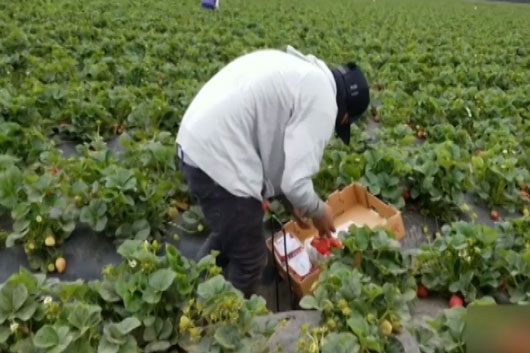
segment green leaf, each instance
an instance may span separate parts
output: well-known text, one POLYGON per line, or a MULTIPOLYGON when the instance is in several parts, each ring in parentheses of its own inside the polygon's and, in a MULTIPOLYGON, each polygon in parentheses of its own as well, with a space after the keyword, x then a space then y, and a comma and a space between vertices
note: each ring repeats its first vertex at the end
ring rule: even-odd
POLYGON ((362 289, 364 293, 370 301, 372 301, 383 293, 383 288, 373 283, 368 283, 367 285, 363 286, 363 289, 362 289))
POLYGON ((14 345, 10 347, 10 352, 17 353, 40 353, 40 352, 35 346, 33 342, 33 339, 28 337, 28 338, 17 341, 14 345))
POLYGON ((160 302, 161 298, 161 292, 155 291, 153 288, 149 287, 143 291, 142 296, 142 300, 149 304, 156 304, 160 302))
POLYGON ((381 340, 379 336, 375 337, 373 336, 369 336, 365 338, 365 342, 366 348, 370 350, 371 351, 381 353, 383 352, 381 340))
POLYGON ((478 239, 485 244, 490 245, 488 244, 493 244, 497 240, 498 234, 496 230, 492 228, 484 226, 483 226, 479 228, 479 230, 476 235, 477 239, 478 239))
POLYGON ((356 336, 348 332, 344 333, 331 333, 325 337, 324 343, 322 347, 322 353, 355 353, 359 351, 360 347, 357 340, 356 336))
POLYGON ((470 303, 469 306, 483 306, 496 305, 496 303, 495 299, 489 296, 486 296, 479 299, 477 299, 470 303))
POLYGON ((20 170, 15 165, 11 165, 10 167, 4 170, 0 169, 0 205, 8 209, 11 209, 17 205, 18 199, 18 193, 21 187, 22 174, 20 170))
POLYGON ((105 227, 107 223, 107 216, 105 215, 107 211, 107 205, 105 201, 101 199, 95 199, 90 201, 89 205, 82 208, 80 212, 80 221, 88 224, 94 231, 98 232, 102 231, 105 227))
POLYGON ((161 328, 158 335, 160 340, 168 340, 171 336, 173 332, 173 325, 170 319, 169 318, 165 320, 164 320, 161 328))
POLYGON ((24 234, 27 232, 30 224, 30 220, 26 219, 22 219, 15 221, 12 227, 14 231, 14 232, 24 234))
POLYGON ((190 295, 194 290, 194 288, 190 282, 190 280, 189 275, 180 273, 176 275, 175 283, 176 282, 177 289, 180 294, 184 296, 190 295))
POLYGON ((361 337, 365 337, 368 332, 368 326, 363 317, 360 313, 351 311, 353 312, 352 313, 347 321, 348 326, 356 336, 361 337))
POLYGON ((226 291, 231 291, 233 288, 224 278, 222 275, 217 275, 204 282, 199 284, 197 289, 197 293, 199 297, 207 301, 214 298, 218 295, 226 291))
POLYGON ((258 315, 267 314, 268 312, 265 299, 263 297, 255 295, 252 295, 251 298, 246 301, 244 305, 245 309, 247 310, 251 313, 255 315, 258 315))
POLYGON ((157 340, 157 333, 153 324, 149 326, 145 327, 143 335, 143 340, 147 342, 152 342, 157 340))
POLYGON ((137 343, 134 337, 130 336, 127 336, 126 342, 119 348, 118 353, 137 353, 138 351, 137 343))
POLYGON ((370 243, 370 241, 371 231, 366 227, 361 228, 357 228, 354 226, 352 226, 353 233, 354 241, 356 245, 357 250, 362 251, 360 252, 364 251, 369 248, 368 247, 370 243))
POLYGON ((98 347, 97 353, 117 353, 120 347, 120 345, 112 343, 110 343, 104 336, 100 341, 98 347))
POLYGON ((411 289, 407 289, 403 294, 403 299, 408 302, 414 300, 416 297, 416 291, 411 289))
POLYGON ((38 306, 36 302, 32 301, 30 302, 26 302, 23 306, 23 307, 18 310, 15 315, 18 318, 23 321, 28 321, 33 316, 36 311, 38 306))
POLYGON ((26 233, 11 232, 6 239, 5 244, 6 248, 10 248, 14 246, 17 240, 23 239, 25 237, 26 233))
POLYGON ((342 280, 342 284, 340 288, 340 292, 343 297, 347 300, 353 300, 358 297, 361 293, 362 286, 361 283, 361 276, 359 272, 350 272, 348 276, 342 280))
POLYGON ((318 310, 319 308, 319 306, 316 300, 313 296, 309 295, 305 295, 301 300, 299 304, 301 308, 308 310, 314 309, 318 310))
POLYGON ((0 345, 6 342, 9 337, 11 336, 11 332, 9 327, 4 326, 0 326, 0 345))
POLYGON ((81 335, 87 330, 92 327, 95 327, 101 320, 101 309, 99 306, 89 305, 82 303, 77 303, 76 305, 71 307, 67 319, 71 325, 79 330, 81 335))
POLYGON ((108 175, 105 178, 106 183, 104 184, 108 188, 114 188, 121 191, 126 191, 134 189, 136 186, 137 181, 132 170, 120 167, 113 166, 108 168, 103 172, 108 175))
POLYGON ((105 280, 98 286, 97 290, 102 299, 108 302, 112 303, 117 302, 121 300, 120 296, 115 292, 114 286, 114 282, 107 280, 105 280))
POLYGON ((82 353, 96 353, 96 351, 92 346, 87 338, 83 339, 78 339, 69 346, 69 352, 82 353))
POLYGON ((138 327, 141 326, 141 322, 135 317, 130 317, 121 321, 120 323, 116 324, 116 327, 122 335, 125 335, 129 333, 138 327))
POLYGON ((146 240, 148 237, 150 233, 151 229, 149 224, 147 220, 143 219, 134 222, 132 226, 132 230, 134 233, 134 238, 140 240, 146 240))
POLYGON ((54 347, 52 349, 48 350, 48 353, 61 353, 65 351, 68 346, 69 346, 73 339, 73 337, 71 333, 70 335, 70 330, 69 328, 65 326, 61 326, 56 329, 57 334, 59 339, 59 344, 58 344, 54 347))
POLYGON ((155 342, 152 342, 147 345, 144 350, 144 352, 148 353, 153 352, 164 352, 168 350, 171 346, 171 344, 167 341, 159 341, 155 342))
POLYGON ((60 343, 58 334, 53 327, 49 325, 45 325, 37 332, 34 338, 34 343, 37 348, 46 349, 56 346, 60 343))
POLYGON ((179 342, 180 345, 183 345, 183 347, 187 353, 220 353, 220 348, 216 345, 214 345, 213 339, 210 337, 203 337, 199 342, 190 344, 185 344, 185 342, 179 342))
POLYGON ((143 242, 141 240, 133 239, 128 239, 123 242, 123 244, 118 247, 117 251, 122 257, 126 258, 130 258, 134 257, 135 252, 138 250, 143 242))
POLYGON ((166 291, 171 285, 175 279, 176 275, 175 272, 170 269, 160 269, 151 274, 149 278, 149 286, 156 291, 161 292, 166 291))
POLYGON ((15 312, 19 310, 27 299, 28 299, 28 293, 27 289, 24 285, 20 284, 18 284, 13 288, 12 293, 12 308, 15 312))
POLYGON ((237 345, 240 340, 237 329, 232 326, 220 326, 216 331, 214 335, 214 339, 219 345, 225 349, 229 349, 231 350, 235 349, 237 345))
POLYGON ((147 327, 150 326, 154 325, 154 324, 157 319, 155 316, 147 316, 143 321, 143 325, 147 327))

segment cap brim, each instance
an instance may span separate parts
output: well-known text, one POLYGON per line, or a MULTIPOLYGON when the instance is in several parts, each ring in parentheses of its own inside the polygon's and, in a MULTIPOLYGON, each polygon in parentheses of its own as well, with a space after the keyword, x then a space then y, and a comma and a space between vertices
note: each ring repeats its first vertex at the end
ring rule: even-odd
POLYGON ((334 76, 337 87, 337 103, 338 109, 335 130, 336 135, 348 146, 350 142, 350 122, 347 124, 342 124, 342 120, 347 112, 346 107, 346 97, 345 92, 346 92, 343 79, 337 71, 333 70, 332 72, 334 76))
POLYGON ((349 121, 347 124, 339 125, 335 127, 335 131, 337 136, 342 140, 344 144, 349 145, 350 143, 350 127, 351 123, 349 121))

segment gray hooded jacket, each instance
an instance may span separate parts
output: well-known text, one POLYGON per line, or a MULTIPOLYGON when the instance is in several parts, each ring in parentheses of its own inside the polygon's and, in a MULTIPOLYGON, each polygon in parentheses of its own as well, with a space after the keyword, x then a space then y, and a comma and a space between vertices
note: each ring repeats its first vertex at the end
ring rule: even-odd
POLYGON ((318 172, 325 146, 333 134, 337 112, 336 85, 331 72, 324 62, 311 55, 304 55, 289 46, 286 52, 275 50, 261 50, 244 55, 229 63, 204 85, 192 102, 184 115, 177 137, 177 143, 183 151, 186 162, 200 168, 216 182, 234 195, 262 200, 270 197, 282 195, 306 217, 321 217, 324 212, 324 205, 315 192, 311 178, 318 172))

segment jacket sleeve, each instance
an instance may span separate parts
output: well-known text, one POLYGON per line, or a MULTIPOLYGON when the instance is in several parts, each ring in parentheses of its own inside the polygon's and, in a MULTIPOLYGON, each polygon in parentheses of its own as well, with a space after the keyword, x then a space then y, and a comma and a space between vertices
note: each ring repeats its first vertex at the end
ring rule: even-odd
POLYGON ((284 143, 285 163, 281 186, 282 191, 288 200, 302 215, 313 218, 322 216, 324 212, 324 203, 317 195, 313 186, 312 177, 318 172, 325 147, 332 134, 335 122, 336 108, 335 98, 326 87, 328 83, 323 81, 323 76, 312 74, 304 78, 300 83, 300 91, 296 97, 293 111, 285 131, 284 143))

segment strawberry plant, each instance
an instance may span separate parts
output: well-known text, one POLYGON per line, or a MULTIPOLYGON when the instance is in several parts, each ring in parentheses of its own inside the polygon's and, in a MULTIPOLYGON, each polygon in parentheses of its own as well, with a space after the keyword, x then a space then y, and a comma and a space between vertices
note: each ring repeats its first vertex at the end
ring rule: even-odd
POLYGON ((5 243, 6 247, 11 247, 17 242, 23 242, 25 251, 28 256, 30 268, 53 272, 55 268, 50 266, 50 261, 61 255, 60 251, 55 247, 64 241, 74 230, 78 212, 73 200, 68 197, 69 187, 60 171, 51 170, 47 171, 37 165, 33 170, 29 168, 22 172, 13 166, 5 173, 10 178, 17 177, 17 182, 13 178, 8 185, 11 189, 10 202, 4 201, 4 205, 10 206, 13 223, 12 231, 7 237, 5 243))
POLYGON ((80 220, 88 224, 96 231, 100 232, 104 230, 110 235, 121 241, 132 235, 137 239, 145 240, 149 237, 158 236, 164 231, 164 224, 167 218, 166 213, 170 197, 175 193, 174 179, 177 179, 174 164, 174 151, 158 142, 153 141, 151 147, 144 150, 140 145, 134 147, 139 151, 132 150, 131 144, 124 143, 127 149, 124 153, 123 167, 116 164, 121 156, 111 152, 105 143, 97 142, 79 147, 82 156, 68 161, 69 165, 70 176, 74 179, 81 205, 80 220), (132 160, 141 161, 146 169, 154 171, 148 174, 144 172, 137 166, 126 167, 132 160))
POLYGON ((412 185, 410 193, 411 198, 419 203, 422 207, 424 211, 442 219, 451 219, 457 216, 459 212, 458 209, 463 202, 464 193, 471 188, 471 182, 470 175, 471 173, 469 153, 451 141, 446 141, 442 143, 424 143, 420 148, 419 153, 414 156, 412 163, 412 172, 408 179, 412 185))
POLYGON ((399 333, 404 323, 410 316, 407 304, 416 297, 416 284, 413 277, 408 274, 407 262, 399 251, 399 243, 393 239, 391 234, 382 229, 372 231, 368 228, 357 228, 352 226, 347 235, 340 233, 345 249, 334 251, 336 255, 327 259, 313 293, 301 299, 300 306, 306 309, 316 309, 322 312, 321 326, 311 331, 303 331, 298 346, 298 352, 314 352, 342 346, 349 342, 349 351, 360 352, 373 352, 394 351, 396 343, 388 336, 393 332, 399 333))
POLYGON ((473 141, 470 136, 467 130, 453 126, 453 125, 445 123, 446 124, 438 124, 430 126, 426 128, 426 132, 429 137, 429 141, 435 143, 442 143, 446 141, 452 141, 465 150, 470 151, 473 146, 473 141))
POLYGON ((128 240, 118 250, 123 257, 123 262, 115 267, 109 266, 104 270, 103 279, 86 284, 80 281, 70 283, 47 280, 44 275, 33 275, 25 271, 13 275, 0 288, 0 349, 19 353, 26 352, 60 352, 157 352, 177 349, 187 352, 234 352, 251 348, 253 352, 266 352, 268 339, 280 325, 277 319, 257 320, 257 317, 267 313, 264 300, 255 296, 247 300, 218 274, 221 270, 216 267, 214 256, 207 256, 198 263, 187 260, 174 248, 168 245, 164 256, 158 256, 160 246, 155 242, 151 243, 134 240, 128 240))
POLYGON ((496 244, 499 235, 497 230, 484 226, 458 222, 450 225, 444 225, 439 236, 430 243, 421 246, 414 260, 413 273, 420 277, 421 283, 429 290, 461 294, 467 303, 483 295, 494 293, 501 282, 501 272, 497 265, 496 244))
POLYGON ((328 344, 337 344, 336 340, 346 337, 355 345, 351 349, 355 352, 385 352, 391 341, 387 336, 392 332, 400 332, 403 320, 407 319, 409 315, 407 304, 408 299, 399 290, 394 284, 388 283, 380 286, 370 281, 368 277, 340 262, 331 264, 320 276, 313 295, 304 297, 300 303, 301 307, 307 309, 316 309, 322 312, 321 327, 316 329, 308 336, 303 335, 299 342, 299 352, 311 352, 312 344, 321 349, 328 344), (342 336, 332 335, 334 333, 342 334, 342 336))
POLYGON ((502 235, 499 239, 496 250, 499 257, 499 266, 502 280, 500 290, 507 293, 512 303, 528 303, 530 299, 527 293, 530 286, 530 281, 528 276, 530 263, 530 238, 528 232, 528 228, 530 220, 527 216, 522 218, 511 220, 505 223, 500 226, 500 231, 502 235))
POLYGON ((9 155, 1 154, 0 157, 0 214, 6 214, 15 207, 18 201, 18 192, 21 186, 22 171, 16 166, 17 158, 9 155))
POLYGON ((472 157, 473 175, 474 183, 476 187, 476 191, 479 197, 487 201, 489 206, 501 206, 513 212, 515 211, 516 207, 521 210, 525 207, 530 206, 530 201, 525 193, 526 185, 530 184, 530 174, 525 166, 517 156, 519 152, 517 149, 509 150, 498 144, 498 148, 490 149, 472 157))
POLYGON ((378 138, 386 144, 399 145, 401 149, 403 147, 409 146, 416 141, 413 131, 408 125, 404 124, 398 124, 389 128, 380 128, 377 132, 378 138))
POLYGON ((343 187, 354 181, 359 180, 362 175, 364 167, 364 161, 362 153, 366 148, 370 141, 371 137, 366 131, 363 131, 363 126, 352 125, 351 137, 352 141, 350 146, 345 146, 339 139, 332 139, 324 151, 323 157, 320 170, 313 179, 315 189, 320 196, 325 199, 330 192, 343 187))
POLYGON ((375 145, 364 153, 365 166, 360 182, 366 186, 370 192, 395 205, 396 207, 401 208, 404 206, 405 202, 402 195, 405 190, 402 180, 410 173, 410 165, 406 163, 407 154, 401 151, 394 149, 386 148, 380 145, 375 145))
POLYGON ((372 282, 381 285, 388 282, 393 282, 397 283, 400 290, 409 301, 415 298, 416 287, 416 283, 413 276, 409 272, 409 268, 411 259, 410 255, 403 253, 399 242, 393 238, 393 234, 389 231, 383 228, 372 230, 368 227, 358 228, 352 225, 347 234, 340 235, 345 237, 342 241, 344 246, 344 250, 336 254, 332 261, 335 262, 340 262, 353 267, 357 267, 360 272, 369 277, 372 282))
POLYGON ((50 148, 50 144, 40 130, 34 127, 29 128, 25 128, 14 122, 0 122, 0 150, 4 154, 15 156, 25 163, 29 164, 38 161, 39 155, 43 152, 50 148))

